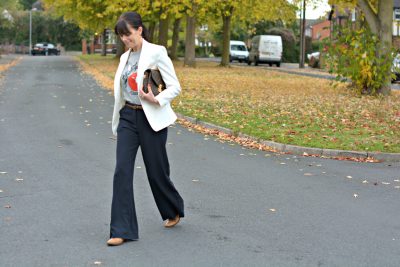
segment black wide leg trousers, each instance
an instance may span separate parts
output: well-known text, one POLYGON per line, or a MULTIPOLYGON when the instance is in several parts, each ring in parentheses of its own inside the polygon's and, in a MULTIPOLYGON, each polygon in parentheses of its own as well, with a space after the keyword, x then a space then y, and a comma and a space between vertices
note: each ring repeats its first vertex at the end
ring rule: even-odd
POLYGON ((175 218, 178 215, 184 218, 184 202, 170 179, 170 171, 166 148, 168 128, 155 132, 149 124, 143 110, 136 110, 125 106, 120 112, 120 119, 117 131, 116 165, 113 183, 113 194, 111 212, 110 237, 118 237, 131 240, 138 239, 138 226, 134 200, 133 181, 135 158, 140 145, 142 154, 150 186, 157 206, 163 220, 175 218))

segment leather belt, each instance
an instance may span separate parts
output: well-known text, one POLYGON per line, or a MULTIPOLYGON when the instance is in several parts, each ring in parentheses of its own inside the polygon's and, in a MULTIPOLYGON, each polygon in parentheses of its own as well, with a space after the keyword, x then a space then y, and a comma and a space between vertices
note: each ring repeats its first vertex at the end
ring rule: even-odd
POLYGON ((126 102, 125 105, 126 107, 136 110, 141 110, 143 109, 142 105, 133 104, 128 102, 126 102))

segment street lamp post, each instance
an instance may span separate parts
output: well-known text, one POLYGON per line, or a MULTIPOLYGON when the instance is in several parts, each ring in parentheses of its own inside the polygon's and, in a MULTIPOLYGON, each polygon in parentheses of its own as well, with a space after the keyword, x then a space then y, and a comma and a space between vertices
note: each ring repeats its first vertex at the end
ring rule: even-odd
POLYGON ((32 55, 32 11, 36 11, 38 9, 34 8, 30 10, 29 11, 30 16, 29 21, 29 55, 32 55))
POLYGON ((32 10, 29 10, 30 17, 29 18, 29 55, 32 55, 32 10))
POLYGON ((306 7, 306 0, 303 0, 303 8, 302 12, 303 12, 302 18, 301 33, 301 38, 300 42, 301 42, 300 48, 301 46, 300 57, 300 61, 299 68, 304 68, 305 58, 305 53, 306 47, 305 36, 306 18, 305 19, 306 7))

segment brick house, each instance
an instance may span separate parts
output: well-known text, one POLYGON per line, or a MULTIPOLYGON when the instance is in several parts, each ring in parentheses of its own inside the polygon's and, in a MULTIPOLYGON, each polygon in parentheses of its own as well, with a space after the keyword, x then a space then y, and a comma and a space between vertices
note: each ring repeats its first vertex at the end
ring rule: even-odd
POLYGON ((324 20, 326 21, 321 21, 315 24, 309 26, 310 28, 311 35, 309 36, 311 37, 313 41, 317 41, 322 40, 326 38, 330 37, 330 32, 331 22, 328 20, 324 20))

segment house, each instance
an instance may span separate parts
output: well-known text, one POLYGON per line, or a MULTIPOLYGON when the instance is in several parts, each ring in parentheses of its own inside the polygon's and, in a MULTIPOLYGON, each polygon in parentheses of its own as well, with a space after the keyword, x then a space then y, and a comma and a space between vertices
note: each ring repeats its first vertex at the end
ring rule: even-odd
POLYGON ((393 36, 400 36, 400 0, 394 0, 393 21, 393 36))
POLYGON ((312 26, 317 23, 321 21, 317 19, 306 19, 305 24, 306 22, 305 29, 305 36, 312 37, 312 26))
POLYGON ((324 20, 326 21, 321 21, 319 22, 309 26, 310 32, 309 36, 311 37, 313 41, 319 41, 324 39, 330 37, 330 33, 331 23, 329 20, 324 20))
MULTIPOLYGON (((332 27, 331 23, 338 25, 343 25, 349 20, 355 22, 359 14, 357 10, 346 10, 343 12, 338 12, 336 9, 331 22, 330 20, 320 21, 309 25, 306 29, 307 34, 305 35, 312 37, 312 40, 315 41, 321 40, 331 36, 330 34, 332 27)), ((400 48, 400 0, 394 0, 393 17, 393 42, 395 47, 400 48)))

